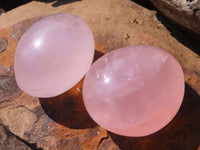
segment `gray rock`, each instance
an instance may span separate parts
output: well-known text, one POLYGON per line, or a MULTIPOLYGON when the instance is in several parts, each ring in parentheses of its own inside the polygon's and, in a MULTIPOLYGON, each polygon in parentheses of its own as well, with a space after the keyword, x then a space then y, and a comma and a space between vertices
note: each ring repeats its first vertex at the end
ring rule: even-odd
POLYGON ((163 14, 177 23, 198 34, 200 34, 200 0, 150 0, 163 14))
POLYGON ((28 146, 18 139, 7 130, 4 126, 0 124, 0 150, 30 150, 32 149, 28 147, 28 146))

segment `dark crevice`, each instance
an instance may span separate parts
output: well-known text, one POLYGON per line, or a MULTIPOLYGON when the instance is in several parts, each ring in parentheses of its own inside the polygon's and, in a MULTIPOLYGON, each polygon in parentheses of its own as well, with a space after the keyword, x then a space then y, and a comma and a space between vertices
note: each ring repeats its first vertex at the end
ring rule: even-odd
POLYGON ((156 10, 156 7, 148 0, 130 0, 150 10, 156 10))
POLYGON ((20 6, 30 2, 33 1, 38 1, 46 3, 50 3, 55 2, 51 5, 54 7, 58 7, 58 6, 74 2, 79 1, 81 0, 0 0, 0 15, 4 13, 20 6))
POLYGON ((108 134, 106 137, 101 138, 100 143, 99 141, 98 148, 102 143, 103 141, 109 138, 108 134))
POLYGON ((31 1, 32 0, 0 0, 0 8, 1 8, 5 11, 9 11, 21 5, 23 5, 31 1))

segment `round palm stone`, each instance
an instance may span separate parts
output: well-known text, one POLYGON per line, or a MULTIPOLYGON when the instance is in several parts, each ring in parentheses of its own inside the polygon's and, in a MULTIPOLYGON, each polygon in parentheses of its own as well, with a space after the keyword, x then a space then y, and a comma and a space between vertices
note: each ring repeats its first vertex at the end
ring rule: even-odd
POLYGON ((136 137, 149 135, 159 130, 165 126, 171 121, 178 111, 182 102, 184 94, 184 77, 182 68, 175 58, 167 52, 159 48, 148 46, 134 46, 118 49, 106 54, 94 63, 85 77, 83 87, 83 97, 85 106, 89 114, 95 122, 104 128, 114 133, 126 136, 136 137))
POLYGON ((78 83, 88 70, 92 62, 94 53, 94 41, 92 33, 87 24, 81 19, 75 16, 68 14, 56 14, 54 15, 48 16, 41 19, 32 25, 23 35, 20 40, 16 50, 14 68, 16 80, 19 87, 24 91, 29 94, 33 96, 40 97, 53 97, 58 95, 66 91, 71 88, 77 83, 78 83))

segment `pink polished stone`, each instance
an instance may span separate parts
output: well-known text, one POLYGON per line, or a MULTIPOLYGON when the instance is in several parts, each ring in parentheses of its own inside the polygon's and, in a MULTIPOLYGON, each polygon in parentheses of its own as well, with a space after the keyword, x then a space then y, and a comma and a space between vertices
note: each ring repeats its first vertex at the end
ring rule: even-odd
POLYGON ((126 136, 134 136, 132 137, 145 136, 151 134, 159 130, 168 124, 176 114, 182 102, 184 91, 184 75, 181 67, 174 57, 165 51, 155 47, 145 46, 135 46, 131 47, 127 47, 116 50, 105 55, 95 62, 90 69, 85 78, 83 88, 83 96, 85 105, 87 110, 94 121, 104 128, 114 133, 126 136))
POLYGON ((72 15, 66 14, 55 14, 57 15, 48 16, 41 19, 37 22, 32 25, 25 33, 20 40, 16 51, 14 68, 15 72, 16 80, 19 87, 24 91, 33 96, 42 97, 52 97, 60 94, 66 91, 72 87, 78 82, 79 82, 84 75, 88 71, 93 59, 94 51, 94 41, 92 33, 88 26, 84 21, 77 17, 72 15))

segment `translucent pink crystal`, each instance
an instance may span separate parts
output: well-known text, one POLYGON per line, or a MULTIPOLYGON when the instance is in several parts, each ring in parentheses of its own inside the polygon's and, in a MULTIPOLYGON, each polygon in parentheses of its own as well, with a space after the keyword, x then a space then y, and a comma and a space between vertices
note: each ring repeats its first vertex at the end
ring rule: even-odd
POLYGON ((86 108, 92 118, 102 127, 114 133, 126 136, 133 136, 133 137, 149 135, 159 130, 169 123, 176 114, 182 102, 184 91, 184 75, 181 67, 172 55, 156 47, 144 46, 137 46, 133 47, 127 47, 108 53, 95 62, 90 69, 85 78, 83 86, 83 97, 86 108))
POLYGON ((72 15, 66 14, 58 14, 46 17, 41 19, 30 27, 25 33, 20 40, 17 48, 15 58, 15 62, 14 66, 16 79, 18 86, 24 91, 33 96, 42 97, 52 97, 60 94, 66 91, 72 87, 78 82, 79 82, 84 75, 88 71, 93 59, 94 51, 94 41, 92 33, 88 26, 84 21, 77 17, 72 15))

